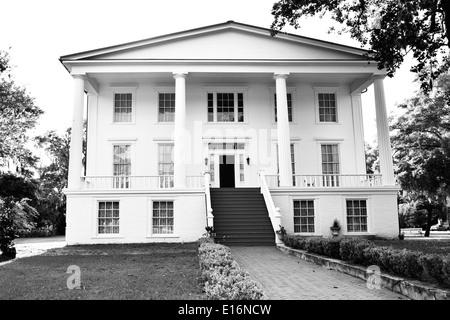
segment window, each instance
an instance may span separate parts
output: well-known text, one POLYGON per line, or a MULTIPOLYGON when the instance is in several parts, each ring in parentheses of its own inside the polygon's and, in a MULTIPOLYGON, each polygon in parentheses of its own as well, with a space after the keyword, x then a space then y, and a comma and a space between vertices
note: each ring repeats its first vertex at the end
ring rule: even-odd
POLYGON ((367 232, 367 207, 366 200, 346 200, 347 214, 347 232, 367 232))
POLYGON ((208 118, 208 122, 244 122, 244 97, 243 93, 237 93, 230 92, 226 93, 207 93, 208 118))
POLYGON ((173 201, 153 201, 153 234, 173 234, 174 230, 174 205, 173 201))
MULTIPOLYGON (((297 185, 296 184, 295 173, 295 148, 294 144, 290 144, 291 165, 292 170, 292 174, 293 186, 297 185)), ((275 146, 277 147, 276 151, 277 155, 277 173, 279 174, 280 171, 279 166, 279 157, 278 148, 278 144, 275 146)), ((279 180, 278 183, 279 185, 279 180)))
POLYGON ((317 96, 318 101, 319 115, 319 122, 337 122, 337 115, 336 98, 336 94, 334 93, 318 93, 318 98, 317 96))
POLYGON ((119 201, 102 201, 98 203, 98 234, 119 234, 119 201))
POLYGON ((160 177, 160 188, 170 188, 174 186, 174 177, 173 179, 174 171, 174 163, 173 144, 167 143, 163 143, 158 145, 158 174, 160 177))
POLYGON ((161 122, 174 122, 175 116, 175 94, 173 93, 159 93, 158 98, 158 121, 161 122))
POLYGON ((323 185, 328 187, 339 186, 339 176, 340 171, 339 152, 337 144, 321 144, 322 164, 323 185))
MULTIPOLYGON (((287 97, 288 117, 288 121, 293 123, 292 103, 292 94, 288 92, 287 97)), ((277 122, 277 101, 276 94, 274 94, 275 112, 275 122, 277 122)))
POLYGON ((113 176, 114 174, 113 183, 113 188, 130 188, 130 180, 129 176, 131 175, 131 158, 130 153, 131 145, 113 145, 113 176))
POLYGON ((294 201, 294 233, 315 233, 314 216, 314 200, 301 200, 299 201, 294 201))
POLYGON ((132 93, 115 93, 114 96, 114 122, 131 122, 132 120, 132 101, 133 101, 132 97, 132 93))

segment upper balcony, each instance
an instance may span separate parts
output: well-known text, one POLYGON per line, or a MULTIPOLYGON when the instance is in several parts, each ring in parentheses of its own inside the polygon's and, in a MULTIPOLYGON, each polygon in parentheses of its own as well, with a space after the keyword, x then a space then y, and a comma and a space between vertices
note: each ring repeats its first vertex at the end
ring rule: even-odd
MULTIPOLYGON (((344 188, 376 188, 382 186, 382 175, 378 174, 321 174, 319 175, 293 175, 292 188, 304 189, 323 188, 331 189, 344 188)), ((276 189, 280 188, 280 182, 279 175, 265 175, 267 186, 271 189, 276 189)))
MULTIPOLYGON (((116 190, 151 190, 174 189, 174 175, 144 176, 134 176, 122 175, 120 176, 86 176, 81 178, 82 181, 81 188, 85 190, 103 190, 107 191, 116 190)), ((375 188, 382 187, 382 176, 379 174, 323 174, 319 175, 293 175, 293 189, 314 189, 325 188, 329 189, 350 188, 375 188)), ((200 189, 204 188, 204 177, 200 175, 196 176, 186 176, 186 189, 200 189)), ((280 189, 279 175, 265 175, 267 186, 271 189, 280 189)))

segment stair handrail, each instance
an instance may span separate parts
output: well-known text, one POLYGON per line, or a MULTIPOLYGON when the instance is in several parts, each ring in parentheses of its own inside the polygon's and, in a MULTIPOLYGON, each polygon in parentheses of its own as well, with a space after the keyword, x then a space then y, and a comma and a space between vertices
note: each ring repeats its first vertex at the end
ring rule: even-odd
POLYGON ((277 230, 279 230, 281 223, 281 219, 280 208, 275 206, 269 189, 267 183, 264 170, 259 172, 260 180, 260 186, 261 194, 263 195, 267 209, 275 235, 275 240, 277 244, 282 243, 277 234, 277 230))
POLYGON ((210 172, 205 170, 204 175, 204 186, 205 190, 206 208, 206 223, 207 227, 214 227, 214 217, 212 213, 213 211, 211 204, 210 183, 210 172))

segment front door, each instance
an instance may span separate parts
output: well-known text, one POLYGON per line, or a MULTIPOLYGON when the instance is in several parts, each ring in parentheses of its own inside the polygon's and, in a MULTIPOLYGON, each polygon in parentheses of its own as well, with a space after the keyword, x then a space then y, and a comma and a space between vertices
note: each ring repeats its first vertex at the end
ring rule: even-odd
POLYGON ((234 188, 235 186, 235 156, 233 155, 220 155, 220 164, 219 168, 220 182, 220 187, 223 188, 234 188))

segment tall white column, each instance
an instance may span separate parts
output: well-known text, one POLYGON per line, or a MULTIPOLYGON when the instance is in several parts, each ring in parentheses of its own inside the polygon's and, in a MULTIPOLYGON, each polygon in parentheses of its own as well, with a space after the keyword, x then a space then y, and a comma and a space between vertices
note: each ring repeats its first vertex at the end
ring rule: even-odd
POLYGON ((277 114, 277 123, 278 145, 279 173, 281 187, 286 186, 292 186, 292 173, 290 147, 290 135, 288 113, 286 81, 288 74, 275 74, 274 77, 276 81, 276 92, 277 114))
POLYGON ((84 101, 84 76, 80 75, 73 75, 74 91, 73 119, 72 124, 69 157, 68 180, 68 189, 78 189, 81 187, 82 165, 82 155, 83 133, 83 123, 84 101))
POLYGON ((380 166, 380 172, 382 175, 382 181, 383 185, 391 186, 395 185, 395 181, 391 146, 390 141, 388 119, 386 108, 386 104, 383 80, 383 77, 376 77, 374 80, 374 86, 375 100, 376 114, 377 132, 379 152, 380 166))
POLYGON ((353 173, 360 174, 366 174, 365 150, 364 139, 363 117, 362 112, 362 108, 361 94, 351 94, 352 109, 353 131, 355 150, 356 172, 353 173))
POLYGON ((174 73, 175 85, 175 118, 174 141, 174 188, 186 188, 186 154, 185 150, 186 118, 186 73, 174 73))

